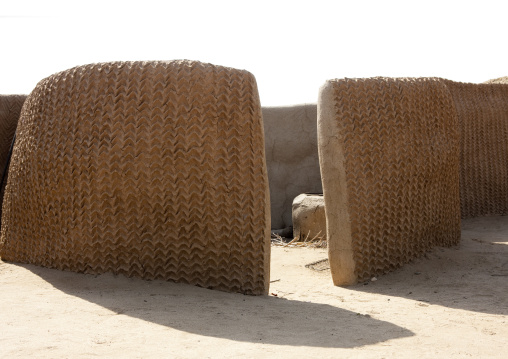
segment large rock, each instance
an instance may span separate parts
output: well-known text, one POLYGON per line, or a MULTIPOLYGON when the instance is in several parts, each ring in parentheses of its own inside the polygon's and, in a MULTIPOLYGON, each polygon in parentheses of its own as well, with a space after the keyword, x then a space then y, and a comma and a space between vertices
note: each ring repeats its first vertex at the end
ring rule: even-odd
POLYGON ((322 194, 301 194, 294 199, 292 207, 293 231, 293 236, 300 241, 319 239, 326 240, 326 220, 324 199, 322 194))
POLYGON ((317 146, 317 104, 300 105, 283 107, 262 107, 265 135, 266 159, 270 190, 271 218, 271 228, 276 230, 292 226, 292 203, 295 197, 302 193, 322 193, 322 188, 317 146))

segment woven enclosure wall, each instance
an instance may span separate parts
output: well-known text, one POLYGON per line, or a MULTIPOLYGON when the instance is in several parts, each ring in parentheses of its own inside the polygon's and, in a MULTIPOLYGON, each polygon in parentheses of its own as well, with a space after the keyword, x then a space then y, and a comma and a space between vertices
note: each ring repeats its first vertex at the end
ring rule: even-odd
POLYGON ((327 81, 321 90, 318 107, 318 144, 326 210, 329 257, 333 280, 336 285, 345 285, 365 280, 394 269, 422 254, 434 246, 447 246, 457 244, 460 238, 459 159, 459 138, 457 117, 451 96, 445 85, 439 79, 405 79, 374 78, 334 80, 327 81))
POLYGON ((19 124, 6 191, 2 232, 2 259, 85 273, 111 272, 150 279, 172 280, 215 289, 252 294, 267 293, 269 280, 270 230, 269 198, 264 151, 264 140, 261 111, 255 78, 248 72, 191 61, 135 62, 95 64, 77 67, 54 75, 41 81, 27 99, 19 124))
POLYGON ((499 214, 508 214, 508 84, 482 84, 460 83, 447 80, 446 83, 453 97, 458 115, 461 135, 460 174, 460 185, 461 213, 463 218, 468 218, 486 215, 499 214))
MULTIPOLYGON (((27 96, 25 95, 0 95, 0 169, 2 176, 7 164, 9 152, 23 104, 27 96)), ((8 174, 6 170, 4 180, 0 189, 0 219, 1 217, 1 205, 3 201, 3 197, 8 174)))

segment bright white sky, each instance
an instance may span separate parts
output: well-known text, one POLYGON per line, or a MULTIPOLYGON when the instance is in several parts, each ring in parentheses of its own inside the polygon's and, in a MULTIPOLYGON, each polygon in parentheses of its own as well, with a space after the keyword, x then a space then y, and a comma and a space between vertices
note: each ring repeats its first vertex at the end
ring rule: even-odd
POLYGON ((0 0, 0 94, 29 93, 39 80, 56 72, 87 63, 121 60, 156 60, 191 59, 248 70, 256 76, 263 106, 287 105, 317 101, 318 88, 328 79, 347 77, 398 76, 437 76, 464 82, 477 82, 508 75, 508 2, 483 0, 474 1, 416 0, 394 1, 385 0, 371 1, 354 0, 342 1, 282 1, 274 0, 228 1, 216 0, 202 1, 182 0, 178 1, 50 0, 0 0))

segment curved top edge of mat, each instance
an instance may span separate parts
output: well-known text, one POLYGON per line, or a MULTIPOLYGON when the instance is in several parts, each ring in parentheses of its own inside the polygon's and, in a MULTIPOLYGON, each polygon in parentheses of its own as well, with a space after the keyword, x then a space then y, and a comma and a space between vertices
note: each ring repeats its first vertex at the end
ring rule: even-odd
POLYGON ((502 77, 491 79, 490 79, 481 83, 485 84, 508 84, 508 76, 502 76, 502 77))
POLYGON ((445 78, 437 77, 394 77, 376 76, 378 77, 354 78, 347 78, 349 77, 330 79, 326 80, 326 83, 330 82, 333 83, 345 81, 354 82, 365 82, 369 81, 390 82, 411 82, 438 81, 436 82, 442 81, 446 83, 450 83, 464 85, 472 85, 480 87, 506 87, 508 83, 499 83, 487 82, 479 83, 465 82, 450 80, 445 78))
POLYGON ((80 65, 64 70, 55 73, 46 77, 39 81, 35 87, 36 88, 43 84, 44 82, 64 76, 69 73, 81 70, 85 70, 95 68, 99 70, 103 69, 107 74, 113 67, 121 68, 126 66, 142 68, 148 66, 155 66, 166 65, 183 68, 201 67, 204 69, 223 71, 231 73, 240 73, 250 78, 255 81, 255 76, 250 72, 246 70, 208 63, 195 60, 181 59, 176 59, 172 60, 157 60, 121 61, 99 62, 80 65))
POLYGON ((506 83, 491 83, 487 82, 479 83, 463 82, 450 80, 446 79, 441 79, 447 84, 451 84, 465 86, 474 86, 480 88, 504 88, 508 87, 508 82, 506 83))
POLYGON ((325 83, 350 82, 393 82, 439 82, 445 79, 437 77, 389 77, 379 76, 377 77, 355 78, 350 78, 346 77, 342 78, 328 79, 325 83))

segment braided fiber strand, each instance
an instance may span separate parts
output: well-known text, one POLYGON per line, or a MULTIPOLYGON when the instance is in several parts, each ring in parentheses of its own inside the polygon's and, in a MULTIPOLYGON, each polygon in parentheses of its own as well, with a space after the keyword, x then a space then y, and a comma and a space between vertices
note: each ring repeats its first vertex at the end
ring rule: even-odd
POLYGON ((149 279, 160 279, 188 283, 208 288, 250 294, 267 293, 269 278, 269 203, 261 112, 255 79, 249 72, 191 61, 164 62, 115 62, 79 66, 42 80, 30 95, 21 115, 6 192, 1 256, 3 260, 28 263, 64 270, 88 273, 110 272, 149 279))
POLYGON ((427 78, 413 79, 373 78, 330 80, 322 88, 319 103, 319 149, 325 201, 330 264, 335 285, 351 284, 391 271, 435 246, 448 246, 457 244, 460 238, 459 180, 459 139, 457 117, 450 94, 444 84, 438 79, 427 78))

